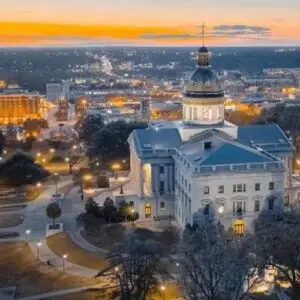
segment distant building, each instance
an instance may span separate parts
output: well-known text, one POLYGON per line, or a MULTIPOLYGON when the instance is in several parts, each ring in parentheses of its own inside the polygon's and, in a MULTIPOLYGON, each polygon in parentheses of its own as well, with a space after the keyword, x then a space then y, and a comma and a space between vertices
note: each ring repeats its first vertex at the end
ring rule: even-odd
POLYGON ((56 102, 61 100, 65 100, 68 101, 69 99, 70 90, 70 86, 68 81, 65 80, 61 82, 63 83, 47 83, 46 86, 46 90, 47 98, 49 102, 56 102))
POLYGON ((182 103, 175 103, 170 101, 167 101, 163 102, 152 102, 150 105, 150 120, 163 120, 167 121, 168 120, 170 121, 181 120, 183 115, 182 112, 182 103))
POLYGON ((46 102, 40 95, 30 94, 8 94, 0 94, 0 124, 4 125, 5 124, 23 124, 24 121, 29 118, 45 118, 47 113, 47 109, 48 107, 46 102))
POLYGON ((59 101, 62 97, 63 96, 62 89, 62 85, 59 83, 47 83, 46 86, 46 95, 49 102, 55 102, 59 101))
POLYGON ((140 102, 140 115, 141 119, 145 120, 149 120, 149 105, 150 101, 147 99, 141 99, 140 102))

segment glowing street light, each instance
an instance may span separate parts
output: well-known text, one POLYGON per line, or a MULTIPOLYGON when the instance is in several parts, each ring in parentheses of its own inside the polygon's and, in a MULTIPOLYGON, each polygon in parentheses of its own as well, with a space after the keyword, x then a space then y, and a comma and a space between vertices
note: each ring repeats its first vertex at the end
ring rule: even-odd
POLYGON ((119 163, 116 163, 112 165, 112 170, 114 171, 114 175, 116 181, 118 177, 117 171, 120 170, 121 167, 119 163))
POLYGON ((35 185, 39 188, 42 186, 41 182, 39 182, 35 185))
POLYGON ((51 148, 50 151, 50 153, 55 153, 55 149, 53 148, 51 148))
POLYGON ((119 269, 118 267, 115 267, 114 270, 116 273, 120 270, 119 269))
POLYGON ((65 159, 65 162, 69 162, 70 160, 69 156, 68 158, 67 156, 65 159))
POLYGON ((218 209, 218 213, 220 214, 224 213, 224 206, 220 206, 218 209))
POLYGON ((30 235, 31 231, 32 230, 28 229, 25 231, 26 241, 27 244, 28 242, 28 236, 30 235))
POLYGON ((135 212, 134 208, 131 209, 131 213, 132 217, 131 215, 133 224, 133 226, 135 221, 134 216, 135 212))
POLYGON ((165 292, 166 288, 163 284, 160 288, 163 294, 163 299, 165 300, 165 292))
POLYGON ((37 154, 37 157, 40 157, 41 155, 41 153, 39 151, 37 154))
POLYGON ((67 253, 66 255, 65 253, 62 257, 62 263, 63 273, 65 270, 65 261, 68 257, 67 253))
POLYGON ((74 149, 72 150, 74 150, 78 149, 77 148, 76 144, 75 146, 74 144, 72 148, 74 149))
POLYGON ((37 244, 37 257, 38 261, 40 257, 40 248, 42 245, 41 241, 40 243, 39 241, 37 244))

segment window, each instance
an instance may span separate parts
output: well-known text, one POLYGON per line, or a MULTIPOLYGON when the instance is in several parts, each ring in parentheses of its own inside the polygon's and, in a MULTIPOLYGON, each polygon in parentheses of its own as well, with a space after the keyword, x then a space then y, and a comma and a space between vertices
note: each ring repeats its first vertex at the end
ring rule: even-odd
POLYGON ((246 184, 234 184, 233 186, 233 190, 234 194, 236 192, 246 192, 246 184))
POLYGON ((185 187, 187 187, 187 180, 185 180, 185 187))
POLYGON ((160 193, 164 193, 164 181, 160 181, 160 193))
POLYGON ((160 210, 165 210, 165 202, 160 202, 160 210))
POLYGON ((255 200, 254 206, 254 210, 255 212, 259 212, 260 210, 260 200, 255 200))
POLYGON ((161 165, 160 168, 160 174, 164 174, 165 173, 165 169, 163 165, 161 165))
POLYGON ((260 183, 255 183, 255 191, 260 191, 260 183))
POLYGON ((206 204, 204 208, 204 213, 203 211, 204 215, 209 215, 209 213, 210 209, 209 204, 206 204))
POLYGON ((189 184, 189 192, 191 192, 191 184, 189 184))
POLYGON ((209 194, 209 187, 207 186, 205 186, 203 191, 205 195, 206 193, 206 195, 209 194))
POLYGON ((224 185, 220 185, 218 188, 218 193, 224 193, 224 185))
POLYGON ((268 200, 268 208, 269 210, 273 210, 274 208, 274 199, 275 201, 274 197, 270 197, 268 200))
POLYGON ((242 215, 244 211, 245 214, 246 209, 246 205, 244 201, 236 201, 238 202, 233 202, 233 215, 242 215))
POLYGON ((269 182, 269 190, 274 190, 274 182, 269 182))

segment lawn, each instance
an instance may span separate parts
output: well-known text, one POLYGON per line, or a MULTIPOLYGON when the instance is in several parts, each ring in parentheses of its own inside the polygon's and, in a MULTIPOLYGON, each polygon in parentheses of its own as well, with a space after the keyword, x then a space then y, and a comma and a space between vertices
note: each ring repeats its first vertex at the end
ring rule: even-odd
POLYGON ((121 224, 108 224, 100 225, 92 230, 82 230, 81 233, 83 237, 90 243, 98 247, 110 250, 115 244, 123 239, 126 232, 129 229, 134 231, 140 239, 145 240, 150 239, 155 240, 161 243, 165 248, 167 252, 173 251, 172 250, 178 241, 179 235, 177 231, 174 227, 168 227, 164 230, 160 232, 151 230, 146 228, 134 227, 133 228, 131 223, 130 226, 126 224, 126 227, 121 224))
POLYGON ((7 242, 1 243, 0 252, 0 287, 11 286, 16 286, 17 288, 16 292, 18 297, 32 295, 49 292, 55 290, 77 287, 84 285, 91 285, 96 283, 94 279, 89 279, 72 276, 59 271, 36 260, 28 246, 22 242, 7 242))
POLYGON ((58 234, 51 236, 47 238, 47 245, 56 255, 61 256, 66 253, 68 254, 68 261, 72 262, 72 263, 80 265, 84 267, 93 269, 100 270, 107 267, 107 263, 104 258, 103 255, 89 252, 83 249, 76 244, 70 239, 66 233, 58 233, 58 234))
POLYGON ((14 227, 23 223, 24 218, 23 215, 19 214, 4 214, 6 215, 1 215, 0 222, 0 228, 7 228, 14 227))

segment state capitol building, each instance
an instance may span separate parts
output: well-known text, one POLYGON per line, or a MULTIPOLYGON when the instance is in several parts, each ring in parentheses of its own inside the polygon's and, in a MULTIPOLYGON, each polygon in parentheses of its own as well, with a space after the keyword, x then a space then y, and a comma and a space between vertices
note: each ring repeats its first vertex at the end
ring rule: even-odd
POLYGON ((210 63, 210 56, 206 47, 201 47, 198 52, 198 66, 185 86, 183 102, 183 119, 179 121, 150 122, 147 129, 138 129, 133 131, 129 138, 131 161, 132 196, 135 208, 139 213, 141 218, 149 218, 171 216, 175 218, 180 227, 184 228, 188 224, 199 224, 207 219, 219 222, 227 229, 231 228, 237 233, 243 233, 246 229, 251 227, 254 219, 264 210, 282 211, 284 207, 284 198, 285 188, 288 184, 292 166, 293 146, 283 131, 276 124, 260 125, 237 126, 224 120, 224 92, 220 82, 210 63))

